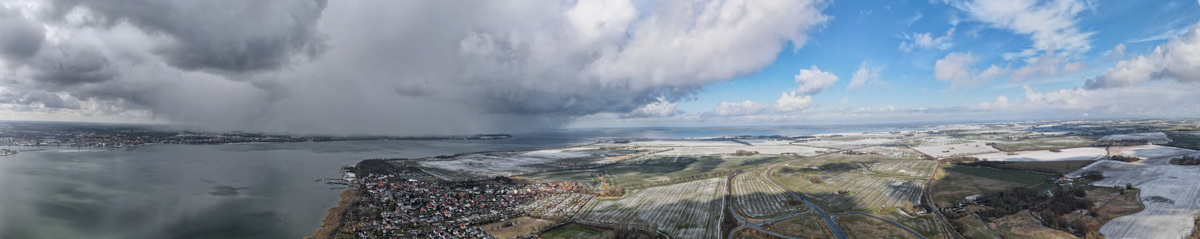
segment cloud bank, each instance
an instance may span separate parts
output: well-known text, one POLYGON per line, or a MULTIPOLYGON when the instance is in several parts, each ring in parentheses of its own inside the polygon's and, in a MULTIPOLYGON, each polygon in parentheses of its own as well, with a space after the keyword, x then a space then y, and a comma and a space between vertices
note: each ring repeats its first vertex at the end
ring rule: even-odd
POLYGON ((218 1, 5 1, 0 7, 0 109, 94 119, 98 117, 133 118, 181 124, 198 129, 337 134, 446 134, 527 130, 558 127, 578 117, 600 113, 616 113, 631 117, 677 115, 673 102, 693 96, 701 86, 757 72, 771 63, 786 46, 801 47, 808 41, 808 32, 830 20, 822 11, 826 3, 816 0, 788 1, 675 1, 671 2, 591 1, 482 2, 471 4, 435 1, 322 1, 318 0, 218 1))

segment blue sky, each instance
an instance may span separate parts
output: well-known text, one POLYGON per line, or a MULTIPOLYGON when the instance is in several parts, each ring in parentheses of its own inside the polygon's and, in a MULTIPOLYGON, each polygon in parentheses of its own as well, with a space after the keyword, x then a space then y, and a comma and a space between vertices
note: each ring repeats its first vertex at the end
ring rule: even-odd
POLYGON ((43 0, 0 0, 0 120, 140 122, 182 125, 202 130, 230 130, 290 133, 424 135, 551 130, 572 127, 771 125, 1070 119, 1200 117, 1200 27, 1200 1, 992 0, 874 1, 808 0, 549 0, 456 2, 363 0, 359 1, 284 0, 217 2, 202 0, 136 1, 95 0, 71 3, 43 0))
POLYGON ((811 41, 797 50, 781 51, 774 62, 759 72, 730 81, 708 85, 694 100, 679 102, 679 109, 688 112, 702 112, 710 110, 721 101, 735 102, 746 100, 765 103, 777 100, 778 92, 797 87, 793 77, 799 70, 815 66, 840 78, 832 88, 814 96, 817 108, 894 106, 899 107, 941 107, 970 106, 994 100, 999 95, 1020 99, 1024 94, 1022 86, 1029 85, 1041 92, 1083 87, 1085 79, 1098 75, 1120 60, 1104 56, 1119 44, 1125 44, 1125 55, 1142 55, 1200 21, 1200 3, 1188 0, 1173 1, 1104 1, 1085 3, 1088 7, 1076 16, 1078 30, 1093 33, 1087 39, 1091 49, 1069 56, 1072 61, 1083 62, 1085 67, 1077 72, 1022 80, 997 79, 971 86, 952 89, 949 83, 934 79, 934 63, 951 52, 970 52, 979 59, 974 65, 981 68, 990 65, 1024 66, 1026 58, 1004 59, 1003 54, 1030 49, 1033 43, 1029 35, 995 27, 971 17, 969 13, 939 1, 843 1, 830 3, 824 12, 833 17, 825 26, 812 32, 811 41), (935 37, 949 36, 947 48, 915 49, 907 53, 898 47, 903 42, 911 42, 905 35, 928 33, 935 37), (879 84, 851 89, 847 87, 855 71, 863 64, 880 68, 879 84), (952 34, 945 35, 951 29, 956 29, 952 34))

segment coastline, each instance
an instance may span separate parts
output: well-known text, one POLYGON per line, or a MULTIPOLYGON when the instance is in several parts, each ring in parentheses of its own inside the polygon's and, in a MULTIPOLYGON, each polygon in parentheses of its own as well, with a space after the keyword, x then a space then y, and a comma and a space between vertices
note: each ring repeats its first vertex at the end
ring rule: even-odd
POLYGON ((350 206, 350 204, 358 200, 358 191, 353 188, 349 188, 340 193, 341 198, 339 201, 337 206, 330 208, 327 214, 323 219, 320 228, 309 238, 322 239, 329 239, 336 238, 338 231, 343 225, 343 217, 350 206))

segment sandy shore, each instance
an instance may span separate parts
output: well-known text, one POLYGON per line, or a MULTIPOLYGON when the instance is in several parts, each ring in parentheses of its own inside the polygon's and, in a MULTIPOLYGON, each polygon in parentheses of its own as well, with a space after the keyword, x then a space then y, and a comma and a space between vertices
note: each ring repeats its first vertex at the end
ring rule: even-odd
POLYGON ((350 204, 359 199, 357 189, 346 189, 341 194, 341 199, 336 207, 330 208, 323 220, 321 226, 311 238, 322 239, 330 239, 335 238, 339 228, 341 228, 343 223, 342 219, 350 204))

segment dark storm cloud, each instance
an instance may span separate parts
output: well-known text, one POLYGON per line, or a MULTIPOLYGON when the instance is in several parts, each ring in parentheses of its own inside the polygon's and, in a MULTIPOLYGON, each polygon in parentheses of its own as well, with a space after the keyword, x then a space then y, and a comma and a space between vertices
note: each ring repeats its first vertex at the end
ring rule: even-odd
POLYGON ((78 109, 80 106, 77 101, 44 91, 19 92, 9 91, 0 92, 0 103, 8 104, 27 105, 38 105, 46 108, 59 109, 78 109))
POLYGON ((158 119, 213 130, 254 130, 296 133, 385 134, 447 134, 514 131, 561 126, 578 117, 598 113, 675 115, 672 102, 692 97, 702 86, 753 73, 770 64, 786 46, 804 46, 808 31, 826 22, 822 1, 686 1, 643 4, 626 1, 532 1, 528 2, 384 1, 336 1, 328 6, 322 1, 148 1, 63 1, 49 3, 41 20, 53 30, 74 34, 68 39, 49 38, 27 66, 12 70, 17 79, 7 87, 61 92, 96 105, 147 111, 158 119))
POLYGON ((34 55, 38 52, 45 37, 44 29, 35 23, 27 20, 16 10, 0 6, 0 57, 18 60, 24 59, 34 55))
POLYGON ((118 73, 107 56, 96 50, 84 47, 65 46, 52 49, 48 49, 31 63, 31 68, 36 70, 32 77, 39 82, 59 86, 89 83, 96 83, 106 81, 115 77, 118 73))
POLYGON ((197 69, 236 73, 276 69, 298 60, 315 56, 324 50, 325 37, 316 29, 315 25, 327 3, 323 0, 264 0, 260 1, 228 0, 175 0, 171 1, 149 0, 57 0, 54 4, 59 15, 64 15, 75 8, 85 8, 93 12, 103 24, 110 25, 122 22, 128 22, 152 34, 162 34, 170 37, 172 41, 157 50, 171 65, 188 70, 197 69))

